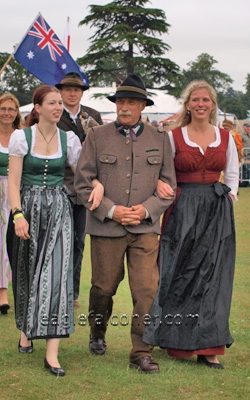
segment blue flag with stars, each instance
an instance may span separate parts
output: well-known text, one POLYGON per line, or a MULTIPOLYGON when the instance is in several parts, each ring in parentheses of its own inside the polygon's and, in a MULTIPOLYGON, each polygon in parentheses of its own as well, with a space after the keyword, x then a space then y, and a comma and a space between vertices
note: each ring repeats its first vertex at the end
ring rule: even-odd
POLYGON ((82 77, 83 85, 85 86, 89 86, 88 79, 77 63, 73 59, 63 44, 59 39, 55 33, 44 19, 40 13, 29 29, 26 35, 18 46, 13 55, 18 62, 32 74, 44 83, 53 86, 58 83, 60 83, 66 73, 73 72, 77 72, 82 77))

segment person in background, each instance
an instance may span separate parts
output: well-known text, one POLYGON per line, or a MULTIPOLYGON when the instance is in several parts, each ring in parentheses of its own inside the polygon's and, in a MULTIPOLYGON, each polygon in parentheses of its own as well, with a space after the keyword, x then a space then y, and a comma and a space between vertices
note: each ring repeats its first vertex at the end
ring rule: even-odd
POLYGON ((22 128, 28 127, 29 126, 29 122, 30 114, 26 114, 28 115, 25 115, 22 121, 22 128))
MULTIPOLYGON (((87 129, 92 126, 103 124, 100 113, 94 109, 80 104, 83 94, 90 87, 83 85, 80 75, 74 72, 70 72, 65 75, 61 82, 55 85, 60 91, 63 103, 63 112, 57 126, 65 131, 73 131, 79 138, 82 143, 84 142, 86 135, 87 129)), ((74 300, 74 307, 77 308, 81 306, 78 300, 79 294, 81 270, 84 249, 85 235, 86 211, 84 206, 79 203, 74 188, 74 176, 71 169, 67 166, 65 170, 65 176, 64 183, 70 192, 70 198, 73 209, 74 233, 74 245, 73 268, 74 300)))
POLYGON ((130 353, 130 367, 145 373, 159 372, 159 365, 152 360, 152 347, 142 342, 145 315, 149 312, 158 286, 158 268, 157 264, 158 244, 158 236, 160 232, 160 216, 173 201, 175 190, 175 176, 169 140, 164 132, 141 122, 141 114, 145 107, 154 104, 152 100, 148 99, 145 87, 139 76, 131 74, 124 81, 113 96, 108 96, 109 100, 116 103, 117 113, 117 121, 108 124, 92 128, 89 132, 84 144, 77 167, 75 178, 75 190, 81 201, 89 210, 91 204, 88 200, 91 189, 91 180, 98 179, 103 185, 105 194, 99 207, 93 211, 87 211, 87 219, 86 232, 90 234, 91 242, 92 285, 90 290, 89 319, 91 330, 89 346, 92 354, 103 355, 106 351, 106 341, 105 337, 108 321, 112 313, 113 299, 118 287, 124 276, 124 260, 126 254, 129 281, 133 304, 133 318, 131 330, 132 349, 130 353), (169 183, 171 189, 169 199, 160 199, 156 194, 157 178, 169 183))
POLYGON ((243 157, 244 157, 243 152, 243 144, 242 139, 240 134, 234 130, 234 125, 233 121, 226 119, 224 119, 222 123, 222 127, 230 132, 231 135, 233 136, 237 150, 239 163, 240 164, 243 157))
POLYGON ((145 124, 152 126, 151 122, 147 119, 149 118, 141 118, 141 121, 145 124))
POLYGON ((19 109, 19 103, 16 97, 10 93, 5 93, 0 96, 0 228, 1 226, 0 235, 0 314, 7 314, 10 307, 9 304, 7 292, 8 288, 8 284, 11 279, 11 270, 6 247, 6 236, 10 211, 10 207, 8 195, 8 188, 7 181, 9 157, 8 146, 11 135, 15 129, 19 129, 21 126, 21 115, 19 109))
POLYGON ((244 156, 242 168, 242 178, 245 179, 249 179, 250 181, 250 124, 246 122, 243 126, 243 131, 241 134, 241 136, 243 144, 243 150, 244 156))
POLYGON ((154 119, 151 123, 151 125, 157 128, 158 128, 158 122, 155 120, 154 119))
MULTIPOLYGON (((9 155, 10 153, 8 184, 9 188, 9 197, 12 213, 10 220, 7 238, 8 250, 13 276, 13 289, 15 306, 16 324, 21 333, 18 348, 19 353, 33 353, 33 339, 46 339, 46 354, 44 360, 44 365, 51 374, 64 377, 65 373, 58 360, 58 354, 60 338, 68 337, 74 330, 73 295, 73 250, 72 209, 67 195, 63 187, 64 171, 67 162, 74 172, 82 146, 79 139, 72 131, 66 132, 58 129, 57 125, 63 110, 62 99, 59 90, 52 86, 42 85, 35 90, 32 98, 34 106, 30 118, 30 123, 35 123, 31 127, 14 131, 9 142, 9 155)), ((102 196, 103 189, 100 184, 102 196)), ((90 194, 94 196, 95 190, 90 194)))
MULTIPOLYGON (((217 356, 223 355, 226 348, 233 343, 229 328, 229 318, 232 295, 235 261, 235 231, 233 209, 233 203, 236 199, 239 180, 239 171, 237 151, 232 135, 216 126, 217 105, 216 94, 213 88, 205 81, 192 81, 183 92, 183 108, 178 120, 178 127, 169 132, 173 155, 177 182, 177 193, 174 205, 170 207, 164 215, 162 227, 159 256, 160 277, 159 288, 150 313, 152 318, 144 333, 144 342, 167 349, 168 354, 177 358, 185 358, 197 354, 197 362, 211 368, 224 369, 217 356), (224 172, 224 184, 219 182, 221 170, 224 172)), ((158 180, 157 194, 164 199, 166 184, 158 180)))
POLYGON ((175 129, 173 128, 177 125, 176 124, 175 120, 166 120, 168 119, 162 121, 162 126, 164 130, 168 132, 173 129, 175 129))

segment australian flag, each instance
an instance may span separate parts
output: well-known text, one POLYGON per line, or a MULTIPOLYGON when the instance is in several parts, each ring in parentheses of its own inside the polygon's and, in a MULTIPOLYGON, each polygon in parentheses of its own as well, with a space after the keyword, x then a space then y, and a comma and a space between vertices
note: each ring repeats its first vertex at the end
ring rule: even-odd
POLYGON ((17 61, 32 74, 44 83, 53 86, 58 83, 60 83, 65 74, 71 72, 78 72, 82 78, 84 86, 89 86, 88 79, 77 63, 76 63, 62 43, 40 13, 39 13, 26 35, 15 51, 14 56, 17 61))

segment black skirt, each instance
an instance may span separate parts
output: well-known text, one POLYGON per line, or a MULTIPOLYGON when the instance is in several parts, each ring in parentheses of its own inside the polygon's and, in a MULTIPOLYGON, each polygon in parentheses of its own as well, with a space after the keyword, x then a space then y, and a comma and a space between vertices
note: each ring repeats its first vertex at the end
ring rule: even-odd
POLYGON ((229 318, 232 294, 236 250, 235 241, 235 232, 232 201, 228 193, 230 189, 225 185, 218 182, 212 185, 192 184, 181 184, 179 197, 162 232, 159 256, 160 276, 159 289, 150 313, 152 319, 145 330, 143 340, 154 346, 184 350, 195 350, 225 345, 230 346, 233 342, 229 329, 229 318))

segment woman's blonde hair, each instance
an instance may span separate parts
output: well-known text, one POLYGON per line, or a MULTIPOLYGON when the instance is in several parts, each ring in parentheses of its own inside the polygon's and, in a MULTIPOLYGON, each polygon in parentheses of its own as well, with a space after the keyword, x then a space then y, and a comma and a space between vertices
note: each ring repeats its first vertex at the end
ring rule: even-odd
POLYGON ((183 107, 178 118, 176 122, 178 127, 182 127, 188 125, 191 121, 191 115, 188 111, 186 107, 187 104, 190 100, 191 94, 196 90, 201 89, 205 89, 207 90, 212 101, 214 105, 214 107, 210 114, 209 119, 209 123, 213 124, 211 125, 216 125, 217 121, 217 111, 218 107, 217 102, 217 95, 213 87, 204 80, 195 80, 191 82, 190 82, 184 90, 181 96, 183 104, 183 107))

